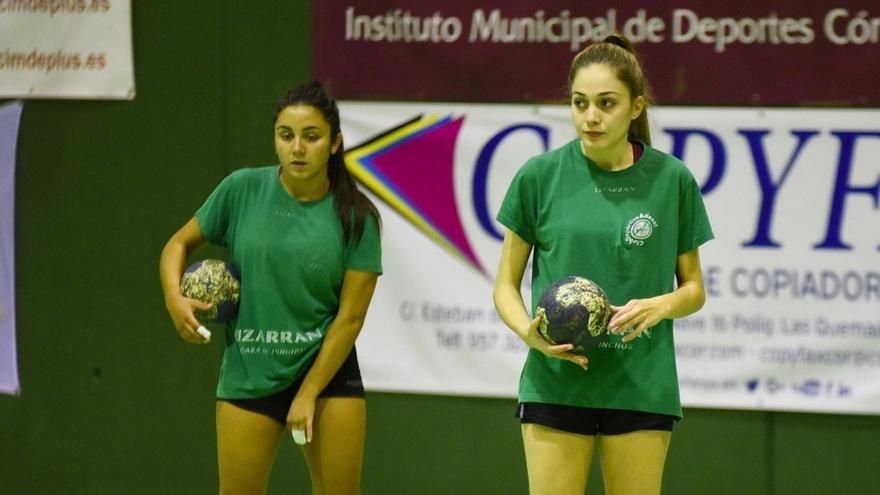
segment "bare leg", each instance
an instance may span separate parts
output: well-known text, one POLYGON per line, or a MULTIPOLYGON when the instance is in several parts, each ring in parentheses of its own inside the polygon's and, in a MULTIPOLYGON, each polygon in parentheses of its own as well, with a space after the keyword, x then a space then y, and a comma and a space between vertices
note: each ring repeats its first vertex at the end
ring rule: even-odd
POLYGON ((661 491, 663 473, 666 456, 671 439, 671 432, 665 431, 642 430, 625 434, 600 436, 600 457, 606 495, 659 495, 661 491))
POLYGON ((303 447, 310 474, 314 495, 359 495, 365 436, 365 421, 366 411, 364 398, 330 397, 317 400, 316 405, 312 442, 303 447))
POLYGON ((240 408, 228 402, 218 401, 216 407, 216 420, 220 490, 221 495, 231 494, 240 495, 265 495, 270 474, 284 426, 269 417, 240 408))
POLYGON ((534 495, 583 495, 586 488, 589 471, 593 456, 595 441, 593 436, 564 432, 540 425, 527 423, 522 425, 522 432, 526 458, 529 482, 529 494, 534 495))

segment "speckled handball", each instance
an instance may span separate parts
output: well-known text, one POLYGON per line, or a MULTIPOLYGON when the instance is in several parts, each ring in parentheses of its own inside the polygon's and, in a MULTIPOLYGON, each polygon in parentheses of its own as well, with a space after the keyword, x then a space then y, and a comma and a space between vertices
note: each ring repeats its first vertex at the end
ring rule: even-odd
POLYGON ((216 259, 206 259, 194 263, 185 270, 181 280, 181 292, 186 297, 213 304, 212 308, 206 311, 196 310, 195 315, 201 321, 224 323, 235 317, 238 311, 239 305, 241 277, 237 269, 230 263, 216 259))
POLYGON ((607 297, 603 289, 591 280, 575 276, 570 276, 559 280, 548 287, 542 295, 535 313, 542 318, 538 332, 548 341, 554 344, 565 344, 570 343, 574 345, 572 352, 583 354, 587 349, 595 346, 606 332, 611 311, 607 297))

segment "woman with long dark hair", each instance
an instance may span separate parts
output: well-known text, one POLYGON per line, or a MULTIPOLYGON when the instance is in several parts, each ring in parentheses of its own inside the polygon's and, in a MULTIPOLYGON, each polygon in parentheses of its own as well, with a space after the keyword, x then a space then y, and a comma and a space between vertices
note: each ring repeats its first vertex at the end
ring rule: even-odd
POLYGON ((359 494, 365 430, 365 399, 354 343, 360 331, 382 267, 378 211, 357 187, 345 166, 339 112, 335 102, 316 81, 290 89, 280 100, 275 111, 274 139, 279 165, 237 170, 224 179, 190 220, 169 239, 161 255, 160 273, 167 309, 180 336, 189 343, 204 343, 194 311, 211 307, 205 303, 181 296, 179 284, 188 255, 207 241, 225 247, 242 276, 239 314, 225 327, 226 346, 217 389, 216 421, 220 493, 264 494, 282 433, 291 429, 306 457, 314 494, 359 494))

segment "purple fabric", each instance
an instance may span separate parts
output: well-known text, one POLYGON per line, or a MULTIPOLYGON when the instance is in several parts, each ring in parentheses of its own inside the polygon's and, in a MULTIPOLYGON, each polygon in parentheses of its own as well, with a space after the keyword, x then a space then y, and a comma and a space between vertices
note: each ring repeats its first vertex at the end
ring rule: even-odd
POLYGON ((20 387, 17 365, 15 325, 14 234, 15 164, 19 124, 23 106, 21 102, 16 101, 0 107, 0 393, 19 395, 20 387))

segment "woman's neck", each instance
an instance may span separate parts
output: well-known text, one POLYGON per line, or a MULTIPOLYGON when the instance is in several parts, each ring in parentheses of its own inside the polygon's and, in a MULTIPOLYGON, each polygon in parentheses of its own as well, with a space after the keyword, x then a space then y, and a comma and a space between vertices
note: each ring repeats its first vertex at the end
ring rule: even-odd
POLYGON ((626 169, 633 165, 634 161, 634 154, 632 144, 625 140, 611 148, 607 148, 600 153, 593 152, 588 153, 581 141, 580 146, 581 152, 598 166, 603 169, 609 171, 618 171, 626 169))
POLYGON ((315 201, 320 199, 327 195, 330 189, 330 183, 329 178, 325 176, 317 177, 313 180, 292 180, 282 171, 279 178, 283 187, 288 194, 299 202, 315 201))

